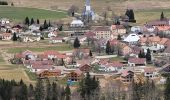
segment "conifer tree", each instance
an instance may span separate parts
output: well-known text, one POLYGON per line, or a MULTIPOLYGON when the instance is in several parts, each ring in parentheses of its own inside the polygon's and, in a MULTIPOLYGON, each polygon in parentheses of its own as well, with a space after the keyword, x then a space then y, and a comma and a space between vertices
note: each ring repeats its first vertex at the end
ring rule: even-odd
POLYGON ((121 40, 121 35, 119 34, 118 33, 117 40, 121 40))
POLYGON ((35 23, 33 18, 31 18, 31 22, 30 23, 31 25, 35 23))
POLYGON ((46 19, 44 22, 43 28, 46 29, 48 28, 48 25, 46 19))
POLYGON ((70 99, 71 91, 69 85, 67 85, 65 89, 65 96, 66 96, 65 100, 72 100, 70 99))
POLYGON ((16 33, 14 33, 12 39, 13 41, 17 41, 18 37, 17 39, 16 33))
POLYGON ((162 12, 160 17, 160 21, 161 20, 165 19, 163 11, 162 12))
POLYGON ((77 36, 74 41, 74 48, 79 48, 80 46, 80 42, 77 36))
POLYGON ((89 52, 89 56, 92 57, 93 55, 91 49, 89 52))
POLYGON ((38 79, 37 84, 36 82, 35 93, 35 100, 43 100, 44 98, 44 88, 43 83, 41 79, 38 79))
POLYGON ((26 17, 25 20, 25 25, 30 25, 30 22, 28 17, 26 17))
POLYGON ((165 87, 164 96, 164 100, 170 100, 170 77, 168 76, 166 80, 165 87))
POLYGON ((108 54, 108 56, 111 52, 111 48, 110 41, 107 41, 106 48, 106 54, 108 54))
POLYGON ((37 24, 40 24, 40 22, 38 18, 37 20, 37 24))
POLYGON ((149 47, 147 50, 146 56, 146 60, 147 62, 151 62, 151 53, 149 47))

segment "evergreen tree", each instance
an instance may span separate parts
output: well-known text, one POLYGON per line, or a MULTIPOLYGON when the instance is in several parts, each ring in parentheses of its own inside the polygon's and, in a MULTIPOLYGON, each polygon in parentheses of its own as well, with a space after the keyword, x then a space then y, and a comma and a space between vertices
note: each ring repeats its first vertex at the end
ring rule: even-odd
POLYGON ((168 76, 166 80, 165 88, 164 95, 164 100, 170 100, 170 77, 168 76))
POLYGON ((86 97, 87 99, 88 100, 90 99, 90 97, 95 95, 94 92, 98 90, 99 92, 98 88, 99 90, 99 81, 94 78, 96 77, 91 78, 90 73, 89 75, 89 71, 86 75, 86 77, 80 81, 79 86, 80 84, 79 88, 80 86, 79 90, 82 97, 83 98, 85 99, 86 97))
POLYGON ((161 20, 165 19, 164 14, 162 11, 160 18, 160 20, 161 20))
POLYGON ((25 25, 30 25, 30 22, 28 17, 26 17, 25 20, 25 25))
POLYGON ((119 34, 118 33, 117 40, 121 40, 121 35, 119 34))
POLYGON ((48 25, 46 19, 44 22, 43 28, 46 29, 48 28, 48 25))
POLYGON ((48 26, 49 27, 51 27, 52 26, 50 20, 48 26))
POLYGON ((64 100, 72 100, 70 99, 71 91, 69 85, 67 85, 65 89, 65 93, 66 99, 64 100))
POLYGON ((36 82, 35 93, 35 100, 43 100, 44 98, 44 88, 43 83, 41 79, 38 79, 37 84, 36 82))
POLYGON ((136 22, 134 15, 133 9, 127 9, 125 15, 127 15, 129 19, 129 22, 136 22))
POLYGON ((43 31, 43 27, 41 25, 39 29, 41 31, 43 31))
POLYGON ((144 52, 140 50, 140 53, 138 54, 138 58, 145 58, 145 53, 144 52))
POLYGON ((79 48, 80 46, 81 45, 79 40, 77 36, 74 41, 74 48, 79 48))
POLYGON ((33 18, 31 18, 31 22, 30 23, 31 25, 35 23, 33 18))
POLYGON ((92 57, 93 55, 91 49, 89 52, 89 56, 92 57))
POLYGON ((109 41, 107 41, 106 48, 106 54, 110 55, 109 54, 111 53, 111 46, 109 41))
POLYGON ((146 60, 147 62, 151 62, 151 53, 149 47, 147 50, 146 56, 146 60))
POLYGON ((18 37, 17 39, 16 33, 14 33, 12 39, 13 41, 17 41, 18 37))
POLYGON ((37 20, 37 24, 40 24, 40 22, 38 18, 37 20))
POLYGON ((62 24, 59 28, 59 31, 62 31, 63 30, 63 26, 62 24))
POLYGON ((27 86, 23 83, 21 86, 20 90, 19 91, 19 95, 17 96, 17 100, 28 100, 28 93, 27 86))
POLYGON ((11 6, 14 6, 14 3, 12 1, 11 6))

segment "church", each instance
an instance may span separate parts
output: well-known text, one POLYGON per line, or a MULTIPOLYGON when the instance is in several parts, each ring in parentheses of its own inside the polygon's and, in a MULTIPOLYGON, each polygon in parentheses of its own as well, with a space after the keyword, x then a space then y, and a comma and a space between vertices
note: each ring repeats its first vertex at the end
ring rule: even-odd
POLYGON ((86 0, 85 4, 85 8, 83 10, 81 17, 82 17, 82 21, 87 22, 91 21, 89 20, 94 20, 95 18, 95 14, 93 10, 91 8, 90 4, 90 0, 86 0))

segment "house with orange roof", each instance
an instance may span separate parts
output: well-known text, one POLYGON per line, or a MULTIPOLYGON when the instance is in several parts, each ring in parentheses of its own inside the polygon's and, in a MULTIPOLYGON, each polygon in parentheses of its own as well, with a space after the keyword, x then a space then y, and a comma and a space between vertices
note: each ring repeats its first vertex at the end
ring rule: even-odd
POLYGON ((77 69, 77 70, 71 72, 66 75, 68 76, 66 76, 68 80, 75 82, 80 81, 84 76, 83 72, 81 70, 77 69))
POLYGON ((90 72, 91 70, 91 66, 88 64, 83 64, 85 65, 81 65, 79 68, 81 71, 87 73, 85 72, 90 72))
POLYGON ((146 59, 144 58, 129 58, 128 61, 128 65, 132 67, 139 66, 145 66, 146 64, 146 59))

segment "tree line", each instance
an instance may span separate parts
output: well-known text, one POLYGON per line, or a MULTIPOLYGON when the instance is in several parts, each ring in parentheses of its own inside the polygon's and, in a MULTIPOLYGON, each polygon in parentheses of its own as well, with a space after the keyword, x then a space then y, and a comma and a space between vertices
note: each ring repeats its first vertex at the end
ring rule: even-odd
POLYGON ((0 1, 0 5, 8 5, 8 2, 6 1, 0 1))
POLYGON ((68 86, 65 88, 61 86, 54 82, 52 83, 47 79, 48 80, 44 80, 38 79, 36 84, 34 87, 31 83, 28 87, 22 80, 19 82, 14 81, 16 80, 7 81, 9 80, 0 79, 0 100, 31 100, 29 99, 34 100, 70 100, 65 98, 70 98, 70 94, 71 94, 69 86, 68 86))

